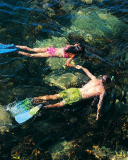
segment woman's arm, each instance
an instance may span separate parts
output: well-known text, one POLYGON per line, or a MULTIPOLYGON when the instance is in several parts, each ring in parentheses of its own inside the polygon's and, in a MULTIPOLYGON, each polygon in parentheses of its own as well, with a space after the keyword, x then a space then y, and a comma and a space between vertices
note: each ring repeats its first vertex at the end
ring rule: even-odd
POLYGON ((70 64, 70 62, 74 59, 75 55, 71 55, 73 56, 69 56, 71 57, 66 61, 65 66, 72 67, 74 67, 75 69, 76 66, 70 64))

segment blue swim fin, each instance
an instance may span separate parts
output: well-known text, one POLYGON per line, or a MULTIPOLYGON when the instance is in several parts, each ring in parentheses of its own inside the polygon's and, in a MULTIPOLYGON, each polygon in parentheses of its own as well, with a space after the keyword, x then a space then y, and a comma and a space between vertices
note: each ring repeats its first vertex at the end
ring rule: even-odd
POLYGON ((0 47, 0 54, 12 53, 13 52, 17 51, 17 48, 11 49, 1 49, 0 47))
POLYGON ((36 114, 42 106, 42 104, 37 105, 39 106, 34 107, 31 109, 23 113, 19 114, 15 116, 15 120, 20 124, 25 122, 36 114))
POLYGON ((8 48, 14 49, 15 47, 15 45, 13 44, 1 44, 0 42, 0 49, 10 49, 8 48))

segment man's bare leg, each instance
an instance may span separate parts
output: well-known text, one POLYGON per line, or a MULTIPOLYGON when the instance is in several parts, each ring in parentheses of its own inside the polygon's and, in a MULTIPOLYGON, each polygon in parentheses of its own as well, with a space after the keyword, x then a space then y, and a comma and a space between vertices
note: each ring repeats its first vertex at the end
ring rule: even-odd
POLYGON ((51 55, 47 52, 42 53, 44 52, 41 53, 31 54, 30 54, 26 52, 18 51, 18 54, 20 54, 25 56, 37 58, 44 57, 51 57, 51 55))
MULTIPOLYGON (((43 102, 47 100, 54 100, 59 99, 59 94, 56 94, 52 95, 48 95, 36 97, 33 98, 33 100, 35 103, 39 103, 43 102)), ((64 106, 65 104, 65 100, 62 100, 62 101, 55 104, 49 104, 51 105, 42 106, 45 108, 50 108, 59 107, 57 108, 64 106)))
POLYGON ((59 99, 59 94, 55 94, 53 95, 48 95, 36 97, 33 98, 34 103, 35 102, 40 102, 43 101, 41 102, 48 100, 54 100, 59 99))
POLYGON ((16 47, 24 50, 35 52, 45 52, 47 48, 48 47, 40 48, 30 48, 26 46, 15 45, 16 47))
POLYGON ((62 100, 62 101, 55 104, 49 104, 51 105, 42 106, 45 108, 50 108, 59 107, 57 108, 64 106, 65 104, 65 100, 62 100))

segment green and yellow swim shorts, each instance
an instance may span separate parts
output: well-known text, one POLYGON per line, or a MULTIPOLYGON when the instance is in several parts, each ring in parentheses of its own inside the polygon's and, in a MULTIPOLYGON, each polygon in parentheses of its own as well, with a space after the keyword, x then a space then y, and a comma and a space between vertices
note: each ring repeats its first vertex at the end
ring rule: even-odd
POLYGON ((71 104, 75 102, 77 102, 81 100, 82 100, 82 96, 80 90, 77 88, 69 88, 71 89, 67 89, 65 90, 60 92, 59 95, 60 99, 64 99, 65 100, 65 104, 71 104))

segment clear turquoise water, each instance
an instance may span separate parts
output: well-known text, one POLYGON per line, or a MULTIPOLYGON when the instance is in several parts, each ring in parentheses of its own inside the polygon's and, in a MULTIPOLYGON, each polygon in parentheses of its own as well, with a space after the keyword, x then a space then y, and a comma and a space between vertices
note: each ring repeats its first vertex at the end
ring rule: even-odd
POLYGON ((34 0, 25 0, 19 1, 1 0, 0 5, 0 35, 1 43, 8 44, 15 43, 13 44, 24 45, 31 47, 37 47, 50 46, 61 47, 74 42, 79 41, 85 43, 87 49, 91 53, 88 55, 85 54, 83 58, 77 58, 72 62, 88 68, 91 72, 97 76, 105 73, 115 77, 114 81, 108 89, 108 94, 104 101, 103 115, 98 122, 95 121, 96 111, 96 104, 88 111, 91 101, 84 101, 72 106, 67 106, 61 109, 43 110, 33 118, 25 124, 20 126, 15 121, 10 112, 6 111, 6 106, 11 103, 25 99, 26 97, 30 98, 36 96, 48 94, 54 94, 60 90, 73 86, 80 87, 88 80, 83 72, 70 68, 64 68, 65 59, 53 58, 32 59, 13 53, 4 55, 0 55, 0 131, 0 159, 40 159, 72 159, 78 160, 87 159, 97 159, 96 154, 102 159, 106 158, 110 159, 111 155, 115 155, 119 157, 127 156, 127 143, 128 139, 127 122, 127 114, 119 114, 119 107, 126 108, 128 101, 127 93, 128 83, 127 69, 128 63, 128 12, 127 8, 128 0, 116 0, 112 1, 108 0, 74 0, 70 1, 60 0, 61 1, 53 0, 34 0), (99 147, 100 153, 96 150, 96 146, 99 147), (101 60, 98 56, 102 58, 101 60))

